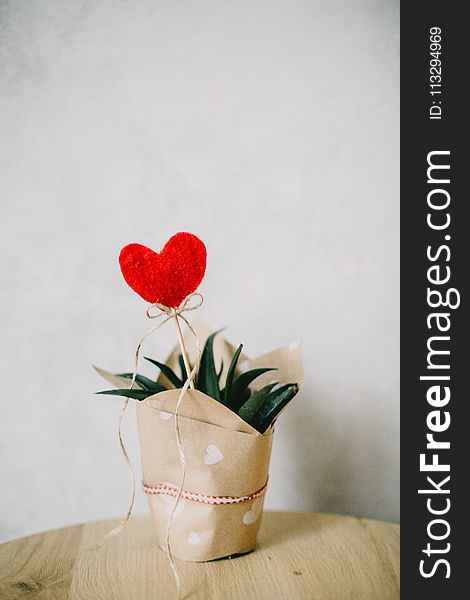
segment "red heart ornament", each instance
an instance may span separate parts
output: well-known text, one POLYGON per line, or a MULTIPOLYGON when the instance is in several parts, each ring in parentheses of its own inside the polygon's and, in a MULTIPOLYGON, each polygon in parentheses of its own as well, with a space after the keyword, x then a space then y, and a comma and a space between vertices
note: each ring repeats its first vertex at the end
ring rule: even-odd
POLYGON ((157 253, 145 246, 135 243, 130 244, 121 249, 119 263, 124 279, 131 288, 145 300, 150 303, 158 303, 168 307, 177 308, 187 296, 195 291, 204 277, 206 266, 206 248, 203 242, 193 234, 181 232, 171 237, 161 251, 157 253))

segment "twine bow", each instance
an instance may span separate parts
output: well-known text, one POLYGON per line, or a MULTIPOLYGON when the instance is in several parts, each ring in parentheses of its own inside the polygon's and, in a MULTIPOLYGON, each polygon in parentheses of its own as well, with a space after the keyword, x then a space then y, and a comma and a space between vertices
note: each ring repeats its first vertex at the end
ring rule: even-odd
MULTIPOLYGON (((156 303, 149 306, 146 312, 148 319, 163 319, 143 335, 136 348, 133 374, 129 390, 134 388, 136 380, 140 351, 144 340, 160 328, 171 319, 175 319, 178 336, 186 369, 187 377, 181 389, 175 408, 175 433, 181 465, 181 480, 178 493, 169 516, 166 539, 166 547, 168 556, 175 578, 179 595, 181 595, 180 579, 176 568, 171 550, 170 540, 171 526, 175 511, 180 501, 184 488, 186 473, 186 464, 184 450, 182 443, 179 425, 179 410, 184 397, 189 387, 194 388, 194 380, 199 367, 202 351, 197 334, 183 313, 195 310, 201 306, 204 300, 202 294, 195 292, 186 297, 180 305, 175 308, 156 303), (183 320, 194 339, 197 350, 197 358, 191 370, 187 355, 180 326, 179 319, 183 320), (196 299, 195 303, 191 302, 196 299)), ((118 436, 121 451, 130 472, 132 484, 131 500, 126 514, 119 525, 107 534, 106 538, 119 534, 127 523, 131 515, 135 500, 136 482, 134 470, 122 437, 122 424, 130 399, 126 397, 123 402, 118 423, 118 436)))

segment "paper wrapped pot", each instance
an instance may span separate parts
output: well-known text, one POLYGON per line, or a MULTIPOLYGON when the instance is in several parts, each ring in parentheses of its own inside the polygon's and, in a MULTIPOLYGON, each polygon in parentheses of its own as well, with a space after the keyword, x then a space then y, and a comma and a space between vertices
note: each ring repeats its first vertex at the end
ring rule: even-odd
MULTIPOLYGON (((172 518, 170 539, 172 555, 186 561, 207 561, 254 550, 261 521, 264 498, 263 489, 267 483, 273 433, 271 426, 263 435, 220 403, 197 390, 188 390, 180 406, 178 420, 186 464, 184 492, 186 497, 180 499, 172 518), (231 499, 250 498, 236 503, 231 499), (231 498, 227 505, 223 497, 231 498)), ((155 524, 158 545, 165 551, 168 520, 176 498, 167 493, 175 493, 181 481, 182 468, 175 433, 174 413, 180 390, 170 389, 136 403, 143 476, 143 486, 155 524)), ((244 370, 260 367, 273 367, 279 370, 262 375, 253 387, 260 388, 274 378, 282 383, 302 383, 301 344, 296 343, 253 360, 242 358, 240 363, 244 370)), ((235 349, 219 335, 213 347, 217 365, 224 356, 224 365, 228 365, 235 349)), ((128 387, 129 381, 99 370, 108 381, 120 387, 128 387)), ((175 369, 179 351, 175 349, 166 362, 175 369)), ((199 339, 203 342, 207 336, 203 325, 197 326, 199 339)), ((170 383, 161 376, 160 381, 170 387, 170 383)), ((186 343, 191 349, 191 340, 188 336, 186 343)))

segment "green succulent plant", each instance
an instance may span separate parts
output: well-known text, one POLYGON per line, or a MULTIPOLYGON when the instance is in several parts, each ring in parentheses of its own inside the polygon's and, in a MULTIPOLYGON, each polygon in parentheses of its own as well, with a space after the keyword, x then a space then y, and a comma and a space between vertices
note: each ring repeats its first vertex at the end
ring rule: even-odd
MULTIPOLYGON (((195 381, 195 388, 218 401, 237 414, 244 420, 263 434, 273 422, 279 413, 298 392, 298 384, 290 383, 282 385, 273 382, 255 391, 250 390, 250 386, 258 377, 267 372, 277 370, 269 367, 252 369, 237 375, 237 364, 242 351, 243 344, 237 348, 230 362, 225 380, 225 386, 221 388, 221 377, 223 369, 223 360, 218 372, 215 365, 213 346, 218 330, 207 338, 201 357, 199 368, 195 381)), ((154 394, 170 388, 137 373, 135 381, 141 389, 116 389, 97 392, 101 394, 123 396, 141 401, 154 394)), ((175 388, 182 388, 187 378, 187 373, 181 353, 178 358, 180 374, 175 373, 169 366, 154 359, 145 357, 145 359, 160 369, 160 371, 175 388)), ((121 377, 131 380, 134 373, 119 373, 121 377)))

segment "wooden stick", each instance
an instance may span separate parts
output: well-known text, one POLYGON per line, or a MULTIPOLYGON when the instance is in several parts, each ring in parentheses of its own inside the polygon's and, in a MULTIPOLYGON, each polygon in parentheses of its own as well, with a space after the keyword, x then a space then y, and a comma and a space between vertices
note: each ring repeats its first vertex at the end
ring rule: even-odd
MULTIPOLYGON (((191 369, 187 353, 182 334, 177 314, 176 316, 175 314, 174 319, 176 325, 179 343, 188 378, 191 372, 191 369)), ((190 388, 194 390, 195 389, 193 380, 191 378, 190 384, 190 388)))

